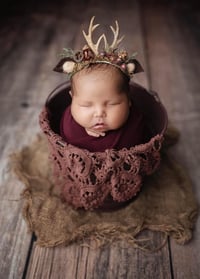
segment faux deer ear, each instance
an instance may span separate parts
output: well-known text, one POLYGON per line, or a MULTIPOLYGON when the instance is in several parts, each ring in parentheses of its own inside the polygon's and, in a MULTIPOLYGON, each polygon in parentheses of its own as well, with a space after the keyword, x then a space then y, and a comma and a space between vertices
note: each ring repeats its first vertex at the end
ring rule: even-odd
POLYGON ((127 64, 127 68, 128 72, 130 75, 134 73, 135 68, 135 64, 133 62, 130 62, 127 64))
POLYGON ((128 73, 131 75, 131 74, 135 74, 140 72, 144 72, 144 71, 140 63, 135 59, 132 59, 128 61, 127 66, 128 73))
POLYGON ((74 66, 75 66, 75 62, 71 61, 67 61, 63 64, 62 68, 63 66, 63 72, 68 74, 73 72, 74 66))
POLYGON ((62 58, 53 70, 57 72, 65 73, 69 74, 70 72, 71 74, 74 68, 75 64, 75 62, 74 61, 68 58, 63 58, 63 60, 62 58))

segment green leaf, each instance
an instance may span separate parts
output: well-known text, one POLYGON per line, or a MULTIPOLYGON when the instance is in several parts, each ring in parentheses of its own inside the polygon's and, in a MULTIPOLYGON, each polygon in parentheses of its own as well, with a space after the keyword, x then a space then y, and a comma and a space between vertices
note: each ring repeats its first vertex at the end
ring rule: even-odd
POLYGON ((63 52, 61 54, 62 57, 68 57, 73 58, 74 56, 74 51, 72 49, 68 48, 63 48, 63 52))

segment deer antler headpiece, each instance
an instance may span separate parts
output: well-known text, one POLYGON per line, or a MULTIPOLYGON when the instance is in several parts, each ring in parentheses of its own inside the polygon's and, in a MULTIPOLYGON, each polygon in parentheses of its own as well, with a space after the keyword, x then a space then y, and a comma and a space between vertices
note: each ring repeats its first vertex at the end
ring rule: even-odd
POLYGON ((105 34, 102 34, 99 38, 95 44, 92 40, 92 33, 100 24, 93 25, 95 17, 93 16, 91 19, 87 35, 83 30, 83 34, 86 40, 87 44, 82 50, 74 52, 72 49, 66 48, 63 49, 62 58, 53 71, 61 72, 65 73, 71 76, 77 72, 88 66, 92 64, 96 64, 105 63, 112 65, 118 68, 125 74, 131 78, 133 74, 144 71, 143 70, 140 64, 135 58, 136 53, 129 57, 127 51, 117 51, 119 43, 123 40, 124 36, 119 39, 119 26, 117 21, 115 21, 116 27, 110 26, 113 33, 114 37, 113 41, 111 45, 108 44, 105 34), (103 39, 104 47, 103 51, 99 51, 99 45, 103 39))

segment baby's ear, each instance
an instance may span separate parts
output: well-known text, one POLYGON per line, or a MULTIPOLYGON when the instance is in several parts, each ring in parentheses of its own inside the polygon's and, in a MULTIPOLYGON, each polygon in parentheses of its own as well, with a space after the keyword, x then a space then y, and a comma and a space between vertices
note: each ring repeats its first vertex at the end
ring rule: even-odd
POLYGON ((72 99, 73 95, 71 90, 70 89, 69 92, 68 92, 72 99))

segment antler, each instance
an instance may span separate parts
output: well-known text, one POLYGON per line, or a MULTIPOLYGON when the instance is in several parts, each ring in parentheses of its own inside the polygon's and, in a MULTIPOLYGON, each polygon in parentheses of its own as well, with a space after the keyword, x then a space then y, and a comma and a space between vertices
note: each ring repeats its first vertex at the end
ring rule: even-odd
POLYGON ((95 17, 94 15, 91 19, 89 26, 88 33, 88 35, 87 36, 84 30, 83 33, 83 34, 89 47, 90 47, 95 54, 96 55, 98 55, 98 51, 99 45, 102 39, 104 40, 105 48, 106 51, 112 51, 117 48, 117 47, 122 40, 123 40, 124 36, 123 36, 119 39, 118 40, 119 32, 119 26, 117 21, 115 21, 116 27, 116 29, 115 30, 113 26, 110 26, 111 29, 114 35, 114 37, 113 41, 111 45, 108 44, 105 34, 102 34, 99 38, 96 44, 92 42, 92 33, 99 25, 100 24, 93 25, 93 21, 94 22, 95 17))
POLYGON ((88 45, 97 56, 98 54, 98 48, 101 41, 104 36, 105 35, 101 35, 98 40, 96 44, 95 45, 92 41, 92 32, 100 25, 98 24, 97 24, 93 26, 93 22, 94 22, 95 17, 94 15, 91 19, 88 31, 88 35, 87 36, 84 30, 83 33, 83 34, 85 38, 87 43, 88 43, 88 45))
POLYGON ((112 43, 109 48, 112 50, 116 49, 120 42, 123 40, 124 36, 123 36, 119 39, 118 40, 119 32, 119 27, 117 19, 115 22, 116 26, 116 30, 112 27, 114 26, 110 26, 111 29, 114 35, 114 38, 112 43))

